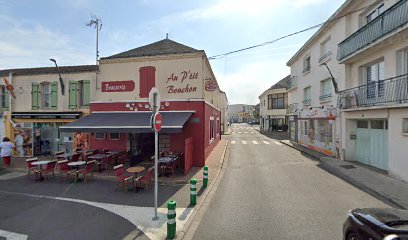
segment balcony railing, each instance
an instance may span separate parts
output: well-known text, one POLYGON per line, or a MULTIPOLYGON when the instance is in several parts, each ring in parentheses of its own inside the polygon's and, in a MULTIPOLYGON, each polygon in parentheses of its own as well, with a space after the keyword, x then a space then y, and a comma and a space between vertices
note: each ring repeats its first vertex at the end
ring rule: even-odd
POLYGON ((331 100, 332 96, 332 95, 330 92, 329 94, 325 94, 320 96, 319 98, 320 102, 327 102, 331 100))
POLYGON ((402 75, 400 76, 383 80, 369 82, 368 84, 349 89, 339 92, 338 97, 338 104, 340 109, 348 109, 352 108, 365 107, 387 105, 395 104, 408 103, 408 75, 402 75))
POLYGON ((301 102, 306 106, 307 105, 309 105, 311 104, 311 99, 305 99, 301 102))
POLYGON ((408 0, 401 0, 391 7, 384 12, 376 18, 361 28, 343 41, 338 45, 338 60, 340 61, 349 56, 387 34, 397 29, 407 23, 408 23, 408 0))
POLYGON ((297 85, 297 76, 292 76, 289 81, 288 85, 286 89, 289 90, 295 88, 297 85))
POLYGON ((290 104, 287 109, 286 113, 289 114, 294 114, 298 108, 298 104, 296 103, 292 103, 294 104, 290 104))

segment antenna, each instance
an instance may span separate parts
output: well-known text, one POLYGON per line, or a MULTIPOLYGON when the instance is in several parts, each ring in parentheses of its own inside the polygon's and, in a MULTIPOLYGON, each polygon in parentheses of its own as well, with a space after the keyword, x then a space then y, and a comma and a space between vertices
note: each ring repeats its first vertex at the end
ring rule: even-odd
POLYGON ((99 59, 99 52, 98 48, 99 36, 99 31, 101 30, 102 26, 102 22, 100 18, 95 15, 91 14, 91 19, 89 23, 86 26, 92 27, 96 29, 96 65, 100 64, 99 63, 98 61, 99 59))

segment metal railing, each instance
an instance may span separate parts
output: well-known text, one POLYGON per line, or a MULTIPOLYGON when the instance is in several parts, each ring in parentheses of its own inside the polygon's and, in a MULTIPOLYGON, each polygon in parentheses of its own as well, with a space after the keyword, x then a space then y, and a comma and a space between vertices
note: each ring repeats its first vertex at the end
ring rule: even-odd
POLYGON ((305 99, 301 102, 305 105, 310 105, 311 103, 311 99, 305 99))
POLYGON ((395 104, 408 103, 408 74, 392 78, 376 81, 372 81, 367 84, 341 91, 338 94, 338 107, 341 109, 348 109, 353 108, 374 106, 395 104))
POLYGON ((393 31, 407 23, 408 23, 408 0, 401 0, 391 7, 385 11, 380 15, 376 18, 355 32, 350 36, 343 41, 338 45, 338 54, 337 58, 340 61, 375 41, 376 40, 393 31))
POLYGON ((332 97, 332 93, 328 93, 330 94, 325 94, 320 96, 319 98, 320 102, 325 102, 330 101, 332 97))

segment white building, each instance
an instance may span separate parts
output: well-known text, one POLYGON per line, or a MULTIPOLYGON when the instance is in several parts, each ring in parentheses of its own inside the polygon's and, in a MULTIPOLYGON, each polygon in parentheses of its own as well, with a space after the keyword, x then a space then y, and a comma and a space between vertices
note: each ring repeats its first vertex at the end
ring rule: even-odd
POLYGON ((262 93, 259 97, 260 103, 260 131, 287 131, 288 127, 286 117, 286 110, 288 106, 288 99, 287 88, 289 85, 290 76, 287 76, 262 93))
POLYGON ((408 164, 407 160, 408 152, 408 0, 400 0, 376 1, 360 0, 349 1, 350 11, 361 9, 345 17, 347 23, 346 30, 347 37, 338 46, 337 60, 345 67, 345 86, 339 94, 339 104, 342 120, 342 142, 345 160, 354 160, 384 170, 391 174, 408 181, 408 164))
POLYGON ((254 110, 255 110, 253 105, 241 104, 232 104, 228 105, 228 111, 229 119, 230 123, 241 123, 248 122, 254 119, 253 112, 254 114, 254 110))
POLYGON ((221 98, 220 102, 221 106, 220 108, 221 112, 221 129, 222 133, 226 133, 225 132, 228 128, 229 117, 228 116, 228 99, 226 93, 220 90, 220 96, 221 98))

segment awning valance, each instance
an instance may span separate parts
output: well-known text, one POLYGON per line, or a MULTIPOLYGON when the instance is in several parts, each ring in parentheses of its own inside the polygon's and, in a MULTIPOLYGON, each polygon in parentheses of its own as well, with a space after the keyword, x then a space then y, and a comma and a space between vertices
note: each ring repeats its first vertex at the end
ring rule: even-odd
MULTIPOLYGON (((60 127, 60 130, 64 132, 104 132, 137 133, 149 133, 153 132, 150 125, 150 121, 152 112, 95 112, 78 120, 60 127)), ((163 120, 162 128, 160 132, 167 133, 177 133, 181 132, 186 121, 190 118, 194 111, 164 111, 166 112, 161 112, 163 120)))

